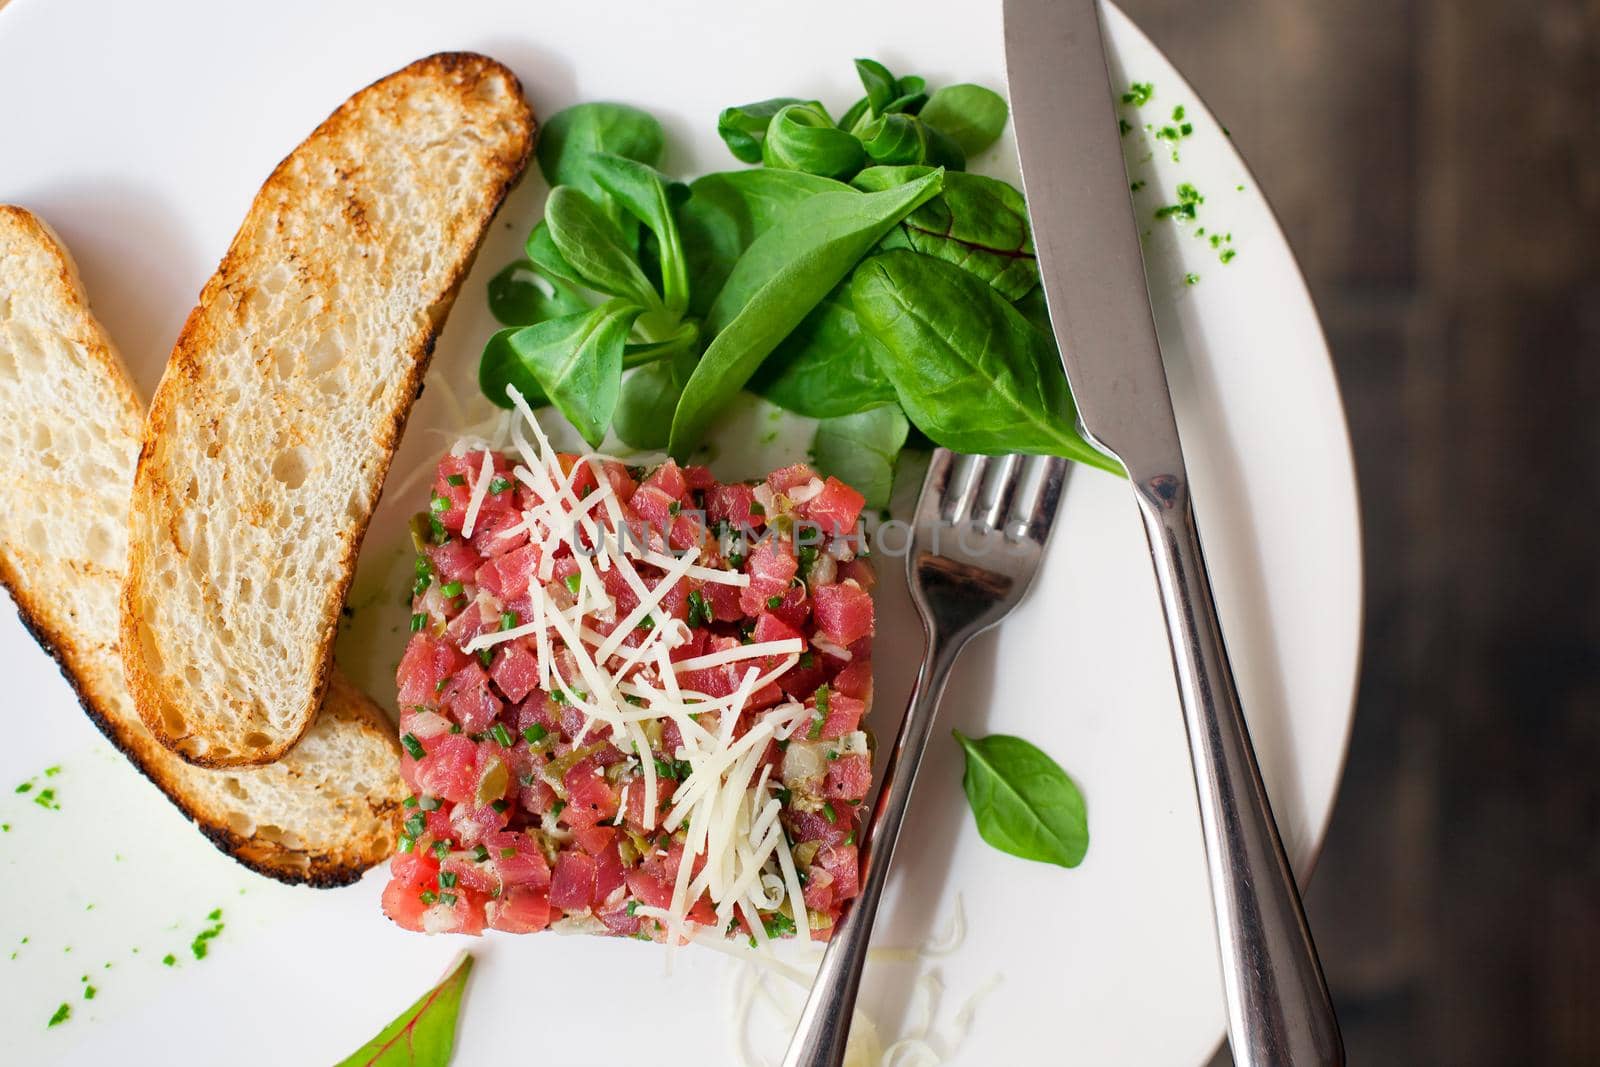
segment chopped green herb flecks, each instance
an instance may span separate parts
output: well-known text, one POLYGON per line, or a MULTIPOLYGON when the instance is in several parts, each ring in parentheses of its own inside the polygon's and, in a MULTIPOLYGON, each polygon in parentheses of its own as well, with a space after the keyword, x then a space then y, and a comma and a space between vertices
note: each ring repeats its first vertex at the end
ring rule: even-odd
POLYGON ((1177 202, 1157 208, 1155 218, 1159 220, 1173 219, 1184 220, 1192 220, 1196 218, 1199 205, 1205 202, 1205 199, 1191 183, 1185 182, 1177 186, 1177 202))
POLYGON ((50 1018, 47 1024, 47 1028, 57 1026, 69 1019, 71 1014, 71 1008, 70 1004, 63 1001, 50 1018))
POLYGON ((1141 106, 1149 102, 1153 95, 1154 89, 1152 83, 1133 82, 1128 91, 1123 93, 1121 97, 1122 103, 1132 105, 1136 107, 1141 106))
POLYGON ((166 966, 171 967, 175 966, 177 962, 176 955, 169 953, 163 957, 161 962, 166 966))
POLYGON ((1201 276, 1196 273, 1190 272, 1185 274, 1184 279, 1185 284, 1189 286, 1193 286, 1198 284, 1201 276))
POLYGON ((1219 261, 1225 265, 1231 262, 1236 256, 1236 250, 1230 248, 1226 248, 1221 251, 1219 255, 1219 261))
POLYGON ((97 993, 97 988, 92 985, 86 985, 83 992, 83 998, 86 1000, 90 1000, 94 999, 97 993))

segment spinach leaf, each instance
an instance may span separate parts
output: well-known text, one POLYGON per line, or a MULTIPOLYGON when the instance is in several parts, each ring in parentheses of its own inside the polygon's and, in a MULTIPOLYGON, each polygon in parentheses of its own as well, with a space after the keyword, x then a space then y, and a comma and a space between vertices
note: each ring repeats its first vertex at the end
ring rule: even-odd
POLYGON ((592 158, 594 180, 631 215, 645 225, 656 237, 656 255, 662 282, 662 295, 667 312, 680 315, 688 306, 689 286, 683 250, 669 190, 673 185, 652 167, 624 157, 603 153, 592 158))
POLYGON ((762 161, 762 146, 772 117, 788 105, 806 103, 796 98, 774 98, 753 103, 726 108, 718 116, 718 132, 733 155, 742 162, 754 164, 762 161))
POLYGON ((947 134, 969 158, 992 145, 999 137, 1010 117, 1006 100, 992 90, 973 84, 959 84, 944 87, 934 92, 920 112, 923 121, 947 134))
POLYGON ((993 847, 1021 858, 1071 868, 1082 863, 1089 841, 1085 804, 1078 788, 1052 758, 1030 743, 1014 736, 995 735, 975 740, 953 731, 967 758, 963 785, 981 837, 993 847))
POLYGON ((839 128, 856 134, 860 125, 874 117, 871 111, 869 97, 862 96, 852 104, 840 118, 837 124, 839 128))
POLYGON ((830 179, 802 172, 761 168, 709 174, 691 183, 689 199, 678 209, 678 223, 690 281, 690 312, 703 318, 743 251, 792 206, 820 192, 848 191, 850 187, 830 179))
POLYGON ((901 95, 896 77, 880 62, 867 58, 857 58, 855 62, 855 67, 865 91, 870 109, 877 115, 884 114, 890 102, 901 95))
MULTIPOLYGON (((1027 208, 1022 193, 999 179, 962 172, 947 174, 942 193, 904 219, 895 238, 885 240, 880 248, 907 247, 946 260, 984 279, 1009 299, 1017 300, 1038 285, 1038 272, 1027 208)), ((852 181, 853 186, 868 190, 891 188, 927 173, 926 166, 875 166, 861 171, 852 181)))
POLYGON ((895 391, 872 357, 869 338, 864 337, 852 306, 847 280, 828 294, 763 363, 749 384, 751 389, 779 406, 808 417, 827 418, 848 415, 897 401, 895 391))
POLYGON ((472 966, 472 956, 464 955, 441 982, 412 1005, 366 1044, 339 1063, 335 1067, 447 1067, 451 1058, 461 998, 472 966))
POLYGON ((551 193, 546 206, 545 224, 550 240, 565 262, 588 287, 609 295, 626 298, 646 308, 659 310, 663 303, 614 223, 588 195, 573 186, 558 186, 551 193))
POLYGON ((1121 466, 1086 442, 1076 429, 1076 410, 1052 343, 986 282, 946 261, 903 249, 874 255, 857 268, 851 284, 852 301, 863 330, 877 342, 874 357, 895 388, 903 410, 920 430, 940 445, 960 452, 994 454, 1016 452, 1058 455, 1118 473, 1121 466))
POLYGON ((494 317, 504 325, 515 326, 529 325, 552 318, 584 310, 588 305, 572 287, 563 282, 550 280, 540 275, 529 260, 519 260, 507 265, 490 280, 487 287, 489 308, 494 317))
POLYGON ((681 395, 682 387, 670 363, 657 362, 634 371, 623 380, 620 398, 613 417, 613 428, 620 439, 633 448, 654 450, 666 448, 674 410, 681 395))
POLYGON ((896 460, 907 439, 909 423, 897 404, 889 404, 852 414, 823 420, 818 424, 812 447, 812 458, 821 474, 836 476, 862 493, 869 507, 887 508, 891 497, 896 460))
POLYGON ((751 244, 736 264, 708 313, 705 325, 713 338, 690 377, 675 410, 669 442, 670 451, 682 460, 699 441, 709 423, 743 386, 765 358, 904 215, 938 192, 944 174, 937 170, 910 184, 878 193, 826 192, 802 201, 751 244))
POLYGON ((1027 207, 1022 193, 1002 180, 974 174, 948 174, 942 193, 906 218, 901 226, 911 248, 950 262, 985 280, 1009 300, 1016 300, 1038 285, 1039 275, 1027 207))
POLYGON ((538 142, 537 157, 542 172, 550 186, 575 185, 595 198, 602 192, 592 178, 593 156, 604 153, 620 156, 653 166, 660 160, 665 142, 662 126, 653 116, 637 108, 617 103, 594 102, 580 104, 556 113, 544 123, 538 142))
POLYGON ((838 129, 822 105, 814 103, 799 103, 785 106, 773 116, 762 146, 762 162, 769 168, 801 171, 831 178, 848 177, 860 170, 866 158, 861 141, 851 133, 838 129))
POLYGON ((965 159, 959 147, 951 139, 916 116, 902 113, 883 114, 860 129, 859 137, 869 160, 878 165, 937 165, 956 172, 965 168, 965 159))
POLYGON ((526 255, 541 274, 553 281, 559 281, 574 289, 589 289, 589 285, 561 252, 552 239, 547 221, 541 220, 532 230, 525 244, 526 255))
POLYGON ((486 349, 479 369, 480 387, 492 400, 506 397, 506 384, 514 384, 527 395, 527 385, 532 384, 568 419, 592 447, 600 446, 618 401, 624 354, 629 331, 642 309, 624 300, 614 299, 587 311, 515 330, 501 342, 486 349))

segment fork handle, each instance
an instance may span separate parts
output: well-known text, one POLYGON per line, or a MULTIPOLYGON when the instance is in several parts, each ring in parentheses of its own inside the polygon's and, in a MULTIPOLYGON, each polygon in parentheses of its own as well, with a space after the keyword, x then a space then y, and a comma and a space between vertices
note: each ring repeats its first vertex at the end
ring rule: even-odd
POLYGON ((1219 945, 1232 1056, 1237 1067, 1301 1067, 1344 1064, 1344 1053, 1337 1023, 1295 882, 1270 809, 1228 661, 1185 479, 1166 476, 1135 481, 1165 615, 1193 767, 1219 945))
POLYGON ((860 852, 864 881, 859 895, 847 908, 832 934, 783 1063, 783 1067, 840 1067, 843 1061, 875 917, 886 885, 892 856, 905 816, 913 786, 952 665, 971 634, 947 637, 930 632, 928 653, 920 669, 894 747, 886 763, 885 779, 871 817, 863 824, 860 852))

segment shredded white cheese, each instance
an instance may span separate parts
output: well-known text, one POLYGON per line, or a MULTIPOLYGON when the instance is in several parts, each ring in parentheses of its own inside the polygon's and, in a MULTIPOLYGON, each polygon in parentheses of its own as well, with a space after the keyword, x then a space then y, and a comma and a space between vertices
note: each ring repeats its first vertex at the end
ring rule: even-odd
MULTIPOLYGON (((557 693, 585 719, 579 741, 599 727, 610 727, 612 741, 638 755, 645 825, 684 833, 684 852, 668 909, 637 908, 637 914, 662 921, 674 947, 689 934, 687 913, 703 895, 709 895, 720 927, 741 916, 761 946, 769 940, 761 916, 787 904, 803 941, 812 932, 800 881, 779 817, 782 810, 765 756, 771 740, 789 738, 810 713, 794 701, 761 710, 745 734, 733 736, 752 696, 797 664, 806 644, 799 638, 742 645, 673 662, 670 653, 692 639, 690 628, 680 620, 660 617, 662 600, 684 578, 736 587, 748 585, 747 575, 699 564, 699 548, 672 554, 624 531, 624 511, 603 465, 611 457, 588 455, 565 467, 522 396, 508 386, 515 417, 501 430, 517 457, 510 476, 533 492, 534 500, 510 531, 527 534, 541 551, 529 577, 530 618, 508 629, 480 634, 463 647, 468 654, 532 635, 542 688, 557 693), (645 728, 649 723, 676 723, 683 745, 667 757, 688 767, 665 813, 659 813, 661 787, 645 728), (719 697, 682 687, 679 674, 725 666, 740 667, 740 681, 734 693, 719 697), (623 615, 600 575, 613 572, 639 603, 623 615), (577 581, 563 590, 553 582, 556 557, 572 559, 577 581), (596 487, 578 495, 582 475, 591 473, 596 487), (646 581, 639 566, 660 570, 660 579, 646 581)), ((470 537, 494 474, 489 453, 473 489, 463 533, 470 537)), ((615 825, 624 822, 631 781, 624 786, 615 825)))

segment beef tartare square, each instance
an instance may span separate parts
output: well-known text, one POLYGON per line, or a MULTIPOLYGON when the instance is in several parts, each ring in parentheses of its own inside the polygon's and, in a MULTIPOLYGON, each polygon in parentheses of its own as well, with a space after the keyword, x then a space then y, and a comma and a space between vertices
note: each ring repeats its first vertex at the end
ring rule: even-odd
POLYGON ((417 557, 408 643, 398 674, 403 777, 411 792, 383 908, 403 928, 431 932, 536 932, 549 926, 677 943, 708 928, 750 938, 827 937, 844 904, 858 892, 857 834, 872 774, 871 745, 861 723, 871 703, 872 572, 861 557, 860 493, 801 464, 775 471, 764 482, 720 484, 702 467, 666 462, 645 470, 603 456, 556 453, 523 406, 507 451, 459 446, 439 464, 427 510, 412 521, 417 557))

